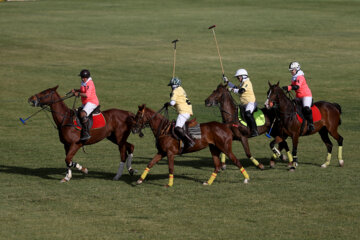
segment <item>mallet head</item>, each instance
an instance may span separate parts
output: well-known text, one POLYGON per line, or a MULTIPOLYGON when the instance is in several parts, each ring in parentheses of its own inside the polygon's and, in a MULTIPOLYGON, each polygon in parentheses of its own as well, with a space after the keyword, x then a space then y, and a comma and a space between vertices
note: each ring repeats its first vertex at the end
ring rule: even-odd
POLYGON ((215 25, 210 26, 208 29, 211 29, 217 26, 215 25))
POLYGON ((26 124, 25 120, 23 120, 20 116, 19 120, 25 125, 26 124))
POLYGON ((174 40, 171 42, 176 44, 177 41, 180 41, 177 39, 175 40, 174 40))

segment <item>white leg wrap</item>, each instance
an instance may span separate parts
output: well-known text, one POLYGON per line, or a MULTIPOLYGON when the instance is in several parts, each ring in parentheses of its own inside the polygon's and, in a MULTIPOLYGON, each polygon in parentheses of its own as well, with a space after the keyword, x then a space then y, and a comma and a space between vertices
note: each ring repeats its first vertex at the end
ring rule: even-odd
POLYGON ((114 180, 119 180, 119 179, 122 175, 125 163, 124 162, 120 162, 120 163, 117 174, 116 175, 113 179, 114 180))
POLYGON ((81 171, 82 170, 82 166, 81 165, 77 163, 76 166, 77 169, 81 171))
POLYGON ((133 156, 132 152, 131 154, 129 154, 127 159, 126 160, 126 166, 129 171, 131 168, 133 156))
POLYGON ((72 170, 69 168, 68 167, 67 173, 64 179, 67 181, 69 181, 72 177, 72 170))

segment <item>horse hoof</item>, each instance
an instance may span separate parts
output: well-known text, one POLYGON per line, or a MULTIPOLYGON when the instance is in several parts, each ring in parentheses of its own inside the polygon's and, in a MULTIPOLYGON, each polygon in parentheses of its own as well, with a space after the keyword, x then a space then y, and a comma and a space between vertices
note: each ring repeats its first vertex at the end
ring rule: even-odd
POLYGON ((264 170, 264 165, 263 164, 259 164, 257 167, 261 170, 264 170))
POLYGON ((321 165, 321 168, 327 168, 327 165, 325 163, 321 165))
POLYGON ((88 174, 88 169, 86 168, 82 168, 81 171, 82 173, 87 174, 88 174))
POLYGON ((170 188, 173 187, 168 184, 166 184, 165 186, 166 188, 170 188))
POLYGON ((209 183, 207 182, 203 182, 203 186, 209 186, 209 183))
POLYGON ((143 181, 144 180, 140 179, 138 180, 137 181, 138 186, 139 185, 143 183, 143 181))
POLYGON ((296 171, 295 170, 295 167, 290 167, 289 171, 292 172, 296 171))
POLYGON ((270 168, 275 168, 275 161, 270 161, 270 168))
POLYGON ((113 179, 114 181, 118 181, 120 178, 120 176, 116 175, 113 179))
POLYGON ((64 183, 70 181, 65 178, 63 178, 60 182, 60 183, 64 183))
POLYGON ((129 169, 128 172, 129 170, 129 175, 132 176, 133 176, 135 171, 133 170, 135 169, 129 169))
POLYGON ((226 170, 226 166, 227 168, 226 164, 225 164, 221 166, 221 170, 226 170))
POLYGON ((244 179, 244 183, 243 181, 244 184, 248 184, 250 180, 251 179, 244 179))
POLYGON ((280 157, 279 157, 281 161, 286 162, 287 160, 287 156, 282 154, 281 155, 280 157))
POLYGON ((342 167, 344 166, 344 160, 339 160, 339 166, 342 167))

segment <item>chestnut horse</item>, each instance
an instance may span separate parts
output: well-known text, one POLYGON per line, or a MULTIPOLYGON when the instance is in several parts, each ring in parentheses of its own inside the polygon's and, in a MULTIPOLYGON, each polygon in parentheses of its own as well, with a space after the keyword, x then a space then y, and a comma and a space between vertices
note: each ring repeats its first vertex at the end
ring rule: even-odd
MULTIPOLYGON (((263 164, 259 163, 251 154, 249 144, 247 139, 251 137, 249 128, 244 125, 240 123, 238 116, 238 107, 230 92, 227 89, 227 85, 219 84, 213 92, 205 101, 205 106, 210 107, 215 106, 219 106, 222 118, 223 123, 227 123, 230 124, 234 140, 239 140, 243 147, 246 155, 258 168, 262 169, 264 168, 263 164)), ((274 137, 279 136, 278 126, 277 128, 278 123, 276 120, 275 112, 262 108, 265 118, 265 125, 257 127, 259 134, 260 135, 270 131, 270 135, 274 137)), ((275 164, 274 160, 277 158, 285 158, 279 153, 284 147, 290 157, 291 155, 286 141, 279 141, 279 151, 275 146, 275 139, 270 143, 270 147, 274 153, 273 157, 271 157, 270 165, 272 168, 275 164)))
POLYGON ((292 138, 293 146, 292 152, 294 163, 293 170, 297 163, 297 149, 299 137, 304 136, 311 135, 319 132, 322 140, 326 146, 328 152, 325 163, 320 166, 326 168, 330 163, 333 144, 329 138, 328 134, 330 134, 333 138, 337 140, 338 146, 338 157, 339 165, 343 167, 344 163, 342 156, 343 137, 337 131, 338 127, 341 123, 341 106, 336 103, 331 103, 323 101, 315 102, 314 104, 319 110, 321 114, 321 120, 313 123, 315 128, 310 134, 307 130, 307 121, 302 128, 302 123, 300 123, 296 116, 296 109, 293 101, 290 100, 285 94, 283 89, 279 87, 279 82, 274 85, 269 84, 269 89, 267 93, 267 99, 265 104, 268 109, 273 108, 278 112, 283 132, 285 134, 292 138))
POLYGON ((221 166, 219 156, 221 152, 225 153, 233 162, 238 167, 245 178, 244 183, 249 182, 249 177, 246 171, 241 164, 232 151, 232 138, 231 131, 227 125, 217 122, 200 123, 201 135, 201 139, 195 139, 195 145, 190 148, 186 148, 180 153, 179 142, 171 133, 171 122, 158 112, 156 112, 148 108, 144 104, 138 107, 138 111, 135 117, 136 122, 133 126, 133 133, 139 133, 147 125, 149 125, 155 137, 156 141, 157 153, 149 163, 137 183, 140 184, 143 182, 151 168, 164 157, 167 156, 169 169, 169 182, 167 186, 169 187, 173 186, 174 156, 180 154, 195 152, 205 148, 209 146, 213 160, 215 169, 210 178, 204 185, 211 185, 220 169, 221 166))
POLYGON ((121 160, 118 171, 113 180, 117 180, 121 177, 126 159, 127 161, 127 167, 130 175, 133 175, 134 171, 131 167, 131 163, 133 155, 134 146, 126 141, 131 131, 131 128, 135 114, 130 112, 117 109, 110 109, 102 112, 106 121, 106 126, 98 129, 90 129, 91 138, 85 142, 80 141, 80 131, 76 129, 72 122, 75 114, 73 110, 69 109, 63 101, 64 98, 61 98, 57 92, 58 86, 43 91, 30 97, 28 101, 33 107, 44 107, 49 106, 59 134, 60 140, 64 145, 66 156, 65 160, 67 167, 67 172, 65 177, 60 182, 68 182, 72 177, 72 172, 71 167, 76 168, 87 175, 88 169, 75 162, 71 161, 73 157, 80 148, 85 145, 90 145, 98 142, 106 138, 112 142, 117 144, 120 152, 121 160))

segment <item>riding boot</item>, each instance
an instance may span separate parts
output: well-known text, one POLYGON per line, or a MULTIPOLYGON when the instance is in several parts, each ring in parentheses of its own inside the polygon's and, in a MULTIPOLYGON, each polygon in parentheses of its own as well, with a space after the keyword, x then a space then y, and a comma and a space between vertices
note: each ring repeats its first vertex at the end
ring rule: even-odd
POLYGON ((83 117, 82 119, 81 117, 81 121, 82 127, 81 136, 80 140, 82 141, 86 141, 87 140, 91 137, 89 133, 89 122, 87 117, 83 117))
POLYGON ((308 132, 310 132, 314 131, 315 127, 314 129, 313 119, 312 112, 311 108, 307 107, 305 107, 304 109, 306 120, 307 118, 308 124, 308 132))
POLYGON ((245 114, 246 120, 249 127, 250 128, 251 136, 252 137, 258 136, 259 134, 257 130, 257 128, 255 120, 251 112, 250 111, 246 111, 245 114))
POLYGON ((195 141, 185 132, 183 128, 179 127, 175 127, 175 131, 177 134, 181 139, 184 143, 185 147, 183 148, 190 148, 194 146, 195 145, 195 141))

